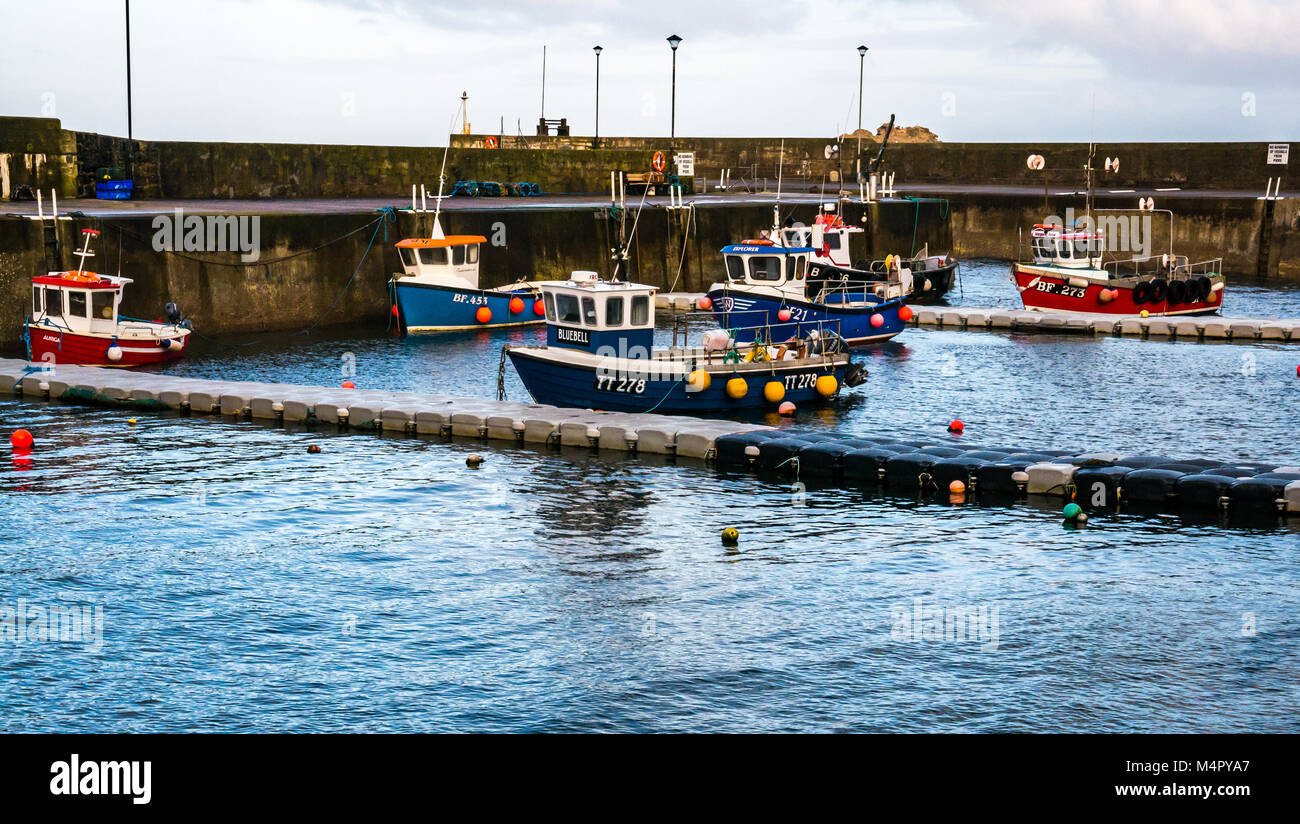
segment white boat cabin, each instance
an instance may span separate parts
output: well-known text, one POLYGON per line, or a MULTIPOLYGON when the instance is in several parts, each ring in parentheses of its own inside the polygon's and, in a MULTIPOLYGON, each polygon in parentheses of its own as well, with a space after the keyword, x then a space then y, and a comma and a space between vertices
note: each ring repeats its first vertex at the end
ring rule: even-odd
POLYGON ((33 278, 31 315, 33 323, 76 333, 114 334, 118 327, 118 311, 124 285, 131 282, 129 278, 68 271, 54 272, 33 278))
POLYGON ((774 289, 793 298, 801 299, 805 296, 807 271, 809 259, 816 250, 810 247, 774 245, 771 241, 761 240, 726 246, 722 250, 727 276, 727 286, 731 288, 746 286, 774 289))
POLYGON ((1105 234, 1099 232, 1067 231, 1057 224, 1039 224, 1034 226, 1031 232, 1032 251, 1035 264, 1071 269, 1101 269, 1103 253, 1105 249, 1105 234))
POLYGON ((480 245, 487 242, 485 237, 474 235, 450 235, 436 238, 410 238, 399 241, 396 245, 403 269, 402 273, 396 277, 430 285, 456 288, 479 289, 479 273, 480 245))
POLYGON ((846 225, 838 215, 833 213, 836 204, 829 203, 823 205, 823 213, 816 218, 812 226, 806 226, 800 223, 776 230, 781 244, 790 248, 812 248, 814 261, 851 269, 850 234, 865 231, 860 227, 846 225))
POLYGON ((602 281, 594 271, 574 271, 568 281, 548 281, 539 283, 548 328, 547 345, 572 348, 593 352, 610 347, 600 354, 613 354, 619 357, 648 357, 653 344, 655 287, 635 283, 602 281))

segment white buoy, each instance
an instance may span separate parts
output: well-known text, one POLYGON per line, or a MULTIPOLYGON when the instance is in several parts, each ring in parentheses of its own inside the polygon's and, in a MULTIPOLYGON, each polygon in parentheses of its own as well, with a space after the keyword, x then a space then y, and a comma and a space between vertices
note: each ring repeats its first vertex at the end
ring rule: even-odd
POLYGON ((108 347, 106 354, 109 360, 113 362, 117 362, 121 360, 123 356, 123 352, 120 346, 114 343, 108 347))

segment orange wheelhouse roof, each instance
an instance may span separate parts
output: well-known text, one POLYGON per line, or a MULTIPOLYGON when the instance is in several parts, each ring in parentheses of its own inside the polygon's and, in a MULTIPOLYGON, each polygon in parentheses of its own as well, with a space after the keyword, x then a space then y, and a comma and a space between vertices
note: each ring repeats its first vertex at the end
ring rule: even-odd
POLYGON ((475 235, 450 235, 443 238, 436 239, 430 238, 410 238, 401 240, 394 245, 398 248, 433 248, 486 243, 486 237, 475 235))

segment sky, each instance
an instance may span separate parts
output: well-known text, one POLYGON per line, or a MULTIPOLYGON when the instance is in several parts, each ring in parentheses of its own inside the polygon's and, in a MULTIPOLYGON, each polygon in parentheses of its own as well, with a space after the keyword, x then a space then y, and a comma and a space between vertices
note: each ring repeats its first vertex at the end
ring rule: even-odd
MULTIPOLYGON (((895 113, 900 125, 925 125, 946 141, 1280 141, 1300 138, 1300 10, 1296 0, 1098 0, 1076 4, 1032 4, 1007 0, 795 0, 614 2, 610 0, 133 0, 131 22, 134 136, 148 140, 257 141, 444 146, 465 90, 472 131, 532 134, 541 112, 543 45, 546 49, 545 115, 568 118, 574 135, 593 133, 596 63, 592 47, 600 44, 600 134, 659 137, 670 131, 672 56, 667 35, 684 38, 677 54, 676 135, 830 137, 858 126, 859 44, 867 45, 861 123, 873 130, 895 113)), ((0 115, 57 116, 68 129, 125 136, 127 130, 124 0, 0 0, 6 36, 0 54, 0 115)))

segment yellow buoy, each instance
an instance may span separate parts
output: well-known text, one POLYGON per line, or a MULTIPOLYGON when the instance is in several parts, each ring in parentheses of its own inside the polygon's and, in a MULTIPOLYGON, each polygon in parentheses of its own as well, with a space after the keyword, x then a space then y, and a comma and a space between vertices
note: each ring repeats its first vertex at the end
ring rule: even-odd
POLYGON ((707 390, 711 384, 711 377, 709 373, 702 369, 695 369, 687 376, 687 392, 698 392, 707 390))
POLYGON ((747 394, 748 388, 747 383, 743 378, 737 377, 733 377, 727 381, 726 388, 726 392, 729 397, 733 399, 738 399, 742 398, 747 394))
POLYGON ((1149 311, 1145 309, 1144 309, 1140 311, 1140 316, 1143 318, 1147 318, 1149 315, 1149 311))
POLYGON ((732 527, 727 527, 722 531, 721 538, 724 545, 735 546, 738 542, 738 531, 732 527))
POLYGON ((773 380, 767 382, 764 387, 764 396, 767 401, 774 404, 781 402, 785 395, 784 385, 779 381, 773 380))
POLYGON ((816 379, 816 390, 822 396, 828 398, 836 394, 838 387, 838 382, 834 375, 822 375, 816 379))

